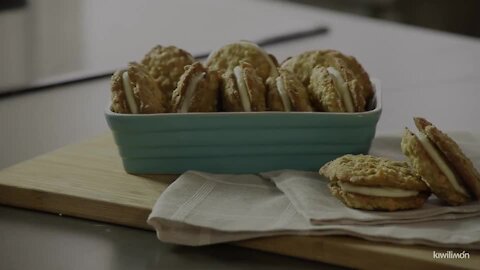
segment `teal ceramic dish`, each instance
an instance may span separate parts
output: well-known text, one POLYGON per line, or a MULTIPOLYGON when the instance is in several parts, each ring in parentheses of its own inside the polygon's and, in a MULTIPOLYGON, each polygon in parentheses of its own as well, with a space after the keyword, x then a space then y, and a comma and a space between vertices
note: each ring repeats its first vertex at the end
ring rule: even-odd
POLYGON ((368 153, 382 109, 379 83, 375 80, 376 96, 369 106, 372 110, 360 113, 290 112, 272 112, 230 113, 226 112, 206 113, 175 113, 139 115, 112 113, 109 105, 105 113, 107 122, 111 129, 126 171, 133 174, 173 174, 182 173, 188 170, 197 170, 218 173, 254 173, 282 169, 291 169, 316 171, 325 163, 342 155, 350 153, 355 154, 368 153))

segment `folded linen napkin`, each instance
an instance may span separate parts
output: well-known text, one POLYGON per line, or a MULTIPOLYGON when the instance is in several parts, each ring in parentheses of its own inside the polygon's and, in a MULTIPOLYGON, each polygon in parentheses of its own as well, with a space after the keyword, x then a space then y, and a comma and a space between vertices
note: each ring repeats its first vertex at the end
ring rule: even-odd
POLYGON ((480 216, 480 203, 477 201, 460 206, 453 207, 447 206, 434 196, 430 197, 422 208, 413 210, 392 212, 380 211, 368 211, 358 210, 346 207, 343 203, 330 194, 328 186, 328 180, 324 178, 317 173, 309 172, 290 171, 287 170, 265 173, 261 174, 271 179, 281 191, 285 194, 300 213, 313 224, 363 224, 367 225, 384 224, 395 224, 419 222, 433 220, 458 219, 475 216, 480 216))
POLYGON ((354 236, 374 241, 408 244, 419 244, 455 248, 480 249, 480 216, 456 220, 447 220, 400 224, 366 225, 325 224, 321 225, 314 225, 298 211, 285 194, 276 188, 274 184, 258 175, 218 175, 192 171, 188 171, 181 176, 165 190, 156 203, 148 219, 148 223, 156 229, 158 238, 163 241, 177 244, 197 246, 269 236, 280 235, 345 235, 354 236))
MULTIPOLYGON (((224 175, 190 171, 183 174, 163 192, 157 201, 147 221, 156 229, 158 238, 163 241, 186 245, 204 245, 277 235, 347 235, 375 241, 408 244, 419 244, 455 248, 480 249, 480 216, 475 216, 478 212, 478 202, 459 207, 442 207, 439 211, 435 200, 429 201, 430 206, 424 206, 428 210, 416 215, 403 211, 396 218, 396 223, 389 222, 392 213, 362 211, 346 208, 341 202, 331 203, 337 200, 325 190, 325 181, 314 173, 284 170, 256 175, 224 175), (316 207, 326 207, 325 203, 329 207, 337 207, 336 211, 319 211, 316 207), (310 197, 330 197, 331 201, 326 199, 321 201, 306 199, 310 197)), ((381 137, 376 140, 372 152, 380 150, 386 152, 389 144, 381 137), (382 145, 382 149, 374 148, 378 144, 382 145)), ((468 155, 476 160, 474 164, 479 165, 480 155, 473 148, 479 145, 470 141, 471 145, 468 155)), ((399 151, 398 144, 391 152, 399 151)))

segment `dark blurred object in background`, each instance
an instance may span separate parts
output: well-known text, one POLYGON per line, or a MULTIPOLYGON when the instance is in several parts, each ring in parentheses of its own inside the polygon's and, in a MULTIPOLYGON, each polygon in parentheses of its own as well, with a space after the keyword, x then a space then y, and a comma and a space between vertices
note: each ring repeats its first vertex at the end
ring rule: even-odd
POLYGON ((461 0, 457 1, 447 0, 396 0, 395 4, 398 14, 400 22, 422 26, 445 31, 480 37, 480 18, 479 14, 480 10, 480 1, 476 0, 461 0))
POLYGON ((0 12, 3 10, 9 10, 26 6, 26 0, 0 0, 0 12))
MULTIPOLYGON (((144 33, 136 33, 139 39, 134 48, 119 41, 125 38, 123 31, 118 25, 131 29, 130 23, 126 23, 122 16, 113 16, 111 12, 111 1, 79 0, 0 0, 0 98, 10 96, 25 90, 40 90, 42 85, 101 77, 124 63, 121 59, 135 59, 140 47, 146 47, 146 44, 162 38, 144 33), (103 34, 109 31, 109 38, 105 39, 103 34)), ((273 5, 273 1, 288 1, 333 10, 420 26, 472 36, 480 37, 480 18, 477 14, 480 9, 480 0, 295 0, 263 0, 263 5, 273 5)), ((156 13, 152 11, 169 3, 170 7, 188 5, 192 2, 188 0, 180 1, 133 1, 115 1, 119 10, 114 14, 127 14, 139 2, 144 11, 132 13, 138 22, 143 13, 150 14, 144 19, 151 23, 156 13)), ((219 3, 226 3, 221 0, 215 0, 219 3)), ((224 8, 231 4, 227 1, 224 8)))
POLYGON ((456 1, 450 0, 289 0, 289 1, 302 3, 331 9, 339 11, 394 21, 424 27, 467 35, 480 37, 480 18, 479 14, 480 8, 480 1, 476 0, 460 0, 456 1))

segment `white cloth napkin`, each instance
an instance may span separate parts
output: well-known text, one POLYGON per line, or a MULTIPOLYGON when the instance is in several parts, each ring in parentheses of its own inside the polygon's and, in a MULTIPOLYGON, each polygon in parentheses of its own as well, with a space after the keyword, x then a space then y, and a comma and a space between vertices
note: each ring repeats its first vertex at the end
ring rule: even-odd
MULTIPOLYGON (((433 198, 424 209, 394 213, 364 211, 349 209, 326 191, 326 181, 314 173, 285 170, 254 175, 222 175, 191 171, 182 175, 164 191, 157 201, 147 221, 156 229, 158 238, 162 241, 186 245, 204 245, 277 235, 348 235, 370 240, 406 244, 419 244, 455 248, 480 249, 480 219, 478 202, 459 207, 440 207, 433 198)), ((399 155, 398 139, 379 137, 372 149, 373 153, 380 151, 391 156, 399 155)), ((469 155, 475 159, 476 165, 480 164, 480 140, 470 142, 469 155)))
POLYGON ((363 211, 345 207, 343 203, 330 194, 328 186, 328 180, 314 172, 284 171, 264 173, 262 175, 271 179, 276 185, 288 198, 300 213, 313 224, 364 224, 368 225, 383 224, 394 224, 418 222, 433 220, 458 219, 480 215, 480 203, 477 201, 464 205, 455 207, 447 206, 434 196, 430 197, 422 208, 413 210, 392 212, 380 211, 363 211))

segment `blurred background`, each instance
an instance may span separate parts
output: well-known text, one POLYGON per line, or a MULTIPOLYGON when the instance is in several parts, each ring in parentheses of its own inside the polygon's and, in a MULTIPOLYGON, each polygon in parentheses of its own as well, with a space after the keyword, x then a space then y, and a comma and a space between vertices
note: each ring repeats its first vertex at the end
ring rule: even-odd
MULTIPOLYGON (((141 9, 148 1, 118 2, 107 0, 98 1, 86 0, 37 0, 33 1, 23 0, 0 0, 0 96, 4 96, 36 86, 108 73, 132 59, 138 59, 139 55, 132 55, 132 51, 143 52, 148 50, 147 43, 149 47, 159 41, 153 39, 147 34, 137 37, 140 41, 138 48, 127 48, 121 41, 129 36, 124 33, 135 27, 139 16, 143 18, 155 18, 155 9, 141 9), (119 26, 120 21, 133 21, 119 26), (105 38, 105 32, 110 36, 105 38)), ((284 0, 346 13, 375 18, 476 37, 480 37, 480 1, 472 0, 453 1, 449 0, 284 0)), ((180 45, 185 44, 184 48, 188 49, 188 39, 170 41, 180 45)), ((187 1, 179 1, 178 6, 187 8, 187 1)), ((289 23, 293 24, 300 19, 294 18, 289 23)), ((145 31, 150 30, 151 25, 145 25, 145 31)), ((283 0, 269 0, 278 2, 283 0)))
POLYGON ((289 0, 293 2, 297 2, 309 5, 319 6, 330 9, 350 13, 408 24, 465 35, 480 37, 480 16, 477 15, 480 10, 480 1, 474 0, 460 0, 456 1, 448 0, 289 0))
MULTIPOLYGON (((0 169, 43 153, 109 131, 102 113, 110 98, 109 78, 114 70, 124 67, 129 61, 139 61, 150 48, 157 44, 178 46, 198 56, 229 42, 245 39, 255 41, 324 27, 329 31, 266 47, 281 61, 294 54, 305 50, 333 48, 356 56, 367 70, 379 78, 393 100, 413 90, 436 88, 443 89, 441 93, 447 97, 456 84, 465 82, 464 91, 478 92, 478 54, 480 30, 480 1, 472 0, 449 1, 443 0, 179 0, 0 0, 0 169), (429 71, 432 66, 436 67, 434 72, 429 71)), ((408 113, 401 105, 389 104, 389 111, 384 114, 385 118, 406 119, 408 113)), ((378 130, 391 130, 399 127, 392 121, 382 121, 378 130)), ((451 110, 444 110, 441 103, 429 104, 425 108, 441 107, 438 111, 446 116, 451 115, 451 110)), ((465 108, 465 114, 474 113, 476 104, 465 108)), ((474 101, 459 98, 456 102, 474 103, 474 101)))

